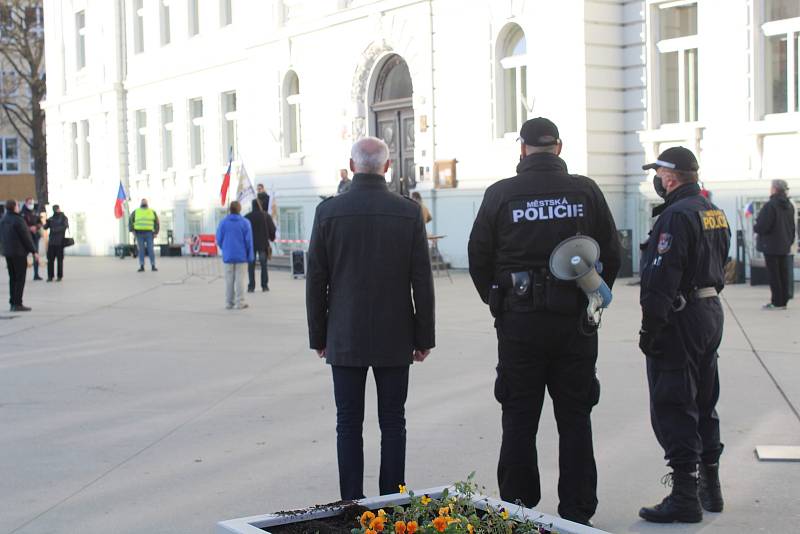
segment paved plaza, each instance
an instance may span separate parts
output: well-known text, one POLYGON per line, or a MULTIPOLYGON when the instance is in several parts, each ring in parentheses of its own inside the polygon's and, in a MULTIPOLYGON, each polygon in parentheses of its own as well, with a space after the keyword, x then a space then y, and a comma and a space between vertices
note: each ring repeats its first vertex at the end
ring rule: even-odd
MULTIPOLYGON (((24 302, 35 311, 12 318, 3 304, 0 320, 0 533, 211 533, 216 521, 337 500, 338 490, 335 445, 335 413, 329 369, 307 347, 303 281, 291 280, 286 271, 271 271, 271 292, 248 295, 249 310, 225 311, 222 280, 187 276, 183 258, 161 259, 158 273, 136 273, 133 260, 67 257, 64 283, 27 282, 24 302)), ((621 281, 615 289, 615 302, 603 319, 598 366, 603 392, 594 419, 600 502, 595 525, 610 532, 797 532, 800 524, 800 463, 763 463, 753 456, 756 444, 800 445, 800 422, 751 349, 752 344, 789 399, 800 406, 800 308, 775 313, 758 310, 769 294, 765 287, 734 286, 725 290, 726 326, 720 361, 722 389, 720 409, 725 450, 722 468, 726 512, 708 515, 700 525, 662 526, 646 524, 637 518, 638 507, 661 500, 667 490, 658 481, 667 471, 649 424, 644 360, 637 348, 638 289, 621 281)), ((436 486, 466 477, 473 469, 489 494, 497 495, 495 470, 500 438, 500 409, 493 397, 496 340, 490 318, 465 273, 455 273, 452 280, 437 278, 437 347, 427 361, 413 366, 407 413, 408 435, 407 483, 416 488, 436 486)), ((539 510, 556 513, 557 437, 550 404, 545 405, 538 442, 544 495, 539 510)), ((370 381, 365 440, 367 495, 377 493, 378 435, 373 385, 370 381)), ((7 301, 5 272, 0 299, 7 301)))

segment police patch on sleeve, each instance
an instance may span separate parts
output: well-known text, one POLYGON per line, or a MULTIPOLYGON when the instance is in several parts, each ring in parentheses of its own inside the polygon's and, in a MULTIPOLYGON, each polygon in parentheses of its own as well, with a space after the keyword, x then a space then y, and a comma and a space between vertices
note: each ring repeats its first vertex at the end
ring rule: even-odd
POLYGON ((663 255, 670 250, 672 244, 673 238, 672 234, 666 233, 660 233, 657 247, 657 251, 659 255, 663 255))
POLYGON ((517 224, 529 221, 542 221, 546 222, 551 220, 585 218, 584 202, 572 201, 564 197, 558 197, 556 198, 544 198, 529 200, 514 201, 509 204, 511 219, 512 223, 517 224))
POLYGON ((704 211, 699 211, 698 214, 700 217, 704 231, 710 231, 722 229, 726 229, 729 227, 727 219, 723 211, 721 210, 708 210, 704 211))

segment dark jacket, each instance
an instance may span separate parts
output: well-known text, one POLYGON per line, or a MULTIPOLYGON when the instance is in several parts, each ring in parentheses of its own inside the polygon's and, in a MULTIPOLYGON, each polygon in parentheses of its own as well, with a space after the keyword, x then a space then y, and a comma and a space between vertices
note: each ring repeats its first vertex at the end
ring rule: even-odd
POLYGON ((757 235, 757 250, 769 255, 788 255, 795 238, 796 229, 795 210, 793 204, 784 193, 778 193, 771 196, 769 201, 760 210, 754 226, 754 231, 757 235))
POLYGON ((36 227, 37 231, 31 233, 35 235, 42 226, 40 215, 34 210, 27 209, 27 206, 23 205, 20 211, 20 213, 25 222, 26 226, 30 227, 32 226, 36 227))
POLYGON ((411 364, 413 349, 425 350, 434 347, 434 289, 427 240, 420 207, 416 202, 390 192, 383 176, 357 173, 347 194, 325 200, 317 208, 309 247, 306 294, 310 344, 311 349, 325 349, 328 364, 344 366, 399 366, 411 364))
POLYGON ((63 246, 64 239, 66 231, 69 227, 68 219, 61 211, 49 218, 48 218, 44 226, 45 229, 49 229, 49 233, 48 246, 63 246))
MULTIPOLYGON (((491 285, 496 284, 503 288, 510 287, 511 273, 547 268, 552 251, 562 241, 579 233, 595 238, 600 247, 600 261, 603 265, 601 276, 611 288, 621 265, 621 249, 614 220, 603 195, 596 183, 587 177, 569 174, 565 162, 553 153, 530 154, 517 165, 518 175, 498 182, 487 188, 482 204, 474 222, 468 245, 469 269, 475 286, 483 301, 487 303, 491 285)), ((574 282, 568 282, 577 301, 585 298, 574 282)))
POLYGON ((253 238, 253 245, 254 251, 266 252, 269 247, 269 242, 274 241, 276 233, 276 229, 271 216, 261 209, 259 200, 255 199, 252 202, 252 211, 245 216, 251 223, 253 238))
POLYGON ((7 212, 0 221, 0 241, 2 244, 3 255, 7 257, 24 257, 30 254, 35 254, 37 251, 34 245, 31 233, 23 217, 19 214, 11 212, 7 212))
POLYGON ((672 314, 673 305, 680 294, 687 298, 697 288, 715 287, 719 293, 724 287, 724 269, 730 246, 730 230, 726 215, 700 193, 699 184, 692 183, 680 186, 667 196, 664 210, 656 221, 640 260, 640 273, 641 277, 640 302, 645 330, 655 332, 667 324, 672 314))

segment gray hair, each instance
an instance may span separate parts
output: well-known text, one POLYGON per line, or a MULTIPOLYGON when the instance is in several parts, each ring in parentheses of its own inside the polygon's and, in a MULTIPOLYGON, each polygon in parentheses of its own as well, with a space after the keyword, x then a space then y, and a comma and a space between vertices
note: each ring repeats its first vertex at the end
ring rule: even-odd
POLYGON ((375 174, 383 174, 385 165, 389 158, 389 149, 384 141, 375 137, 364 137, 353 144, 351 151, 351 158, 353 162, 355 172, 375 174))
POLYGON ((788 184, 785 180, 779 179, 774 179, 771 184, 773 188, 774 188, 778 191, 785 193, 789 189, 788 184))

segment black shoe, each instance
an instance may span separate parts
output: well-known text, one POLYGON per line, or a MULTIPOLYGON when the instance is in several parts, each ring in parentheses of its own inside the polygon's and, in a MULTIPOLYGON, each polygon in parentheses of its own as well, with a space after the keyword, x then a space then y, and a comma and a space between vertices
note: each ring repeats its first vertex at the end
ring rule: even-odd
POLYGON ((137 272, 144 272, 145 270, 144 266, 140 266, 140 267, 137 272))
POLYGON ((9 311, 16 312, 27 312, 31 311, 31 308, 23 305, 17 305, 15 306, 11 306, 11 310, 9 311))
POLYGON ((158 270, 154 264, 152 267, 151 265, 151 271, 154 272, 158 271, 158 270))
POLYGON ((674 471, 662 478, 662 482, 666 485, 672 484, 672 491, 662 502, 651 507, 644 507, 640 509, 639 516, 646 521, 657 523, 671 523, 675 522, 686 523, 697 523, 702 521, 703 513, 698 496, 697 477, 694 473, 686 473, 674 471))
POLYGON ((33 280, 36 281, 40 281, 44 279, 42 277, 37 275, 38 276, 34 276, 33 280))
POLYGON ((56 281, 59 282, 63 281, 62 280, 62 277, 58 277, 56 281))
POLYGON ((46 282, 47 281, 48 282, 52 282, 53 280, 53 278, 47 278, 46 282))
POLYGON ((699 466, 699 474, 698 495, 703 509, 709 512, 719 513, 723 511, 724 504, 719 477, 719 464, 701 464, 699 466))
POLYGON ((249 293, 253 293, 255 290, 255 288, 249 288, 248 286, 247 291, 249 293))
POLYGON ((268 286, 264 286, 263 288, 262 286, 262 292, 266 292, 270 291, 269 287, 268 286))

